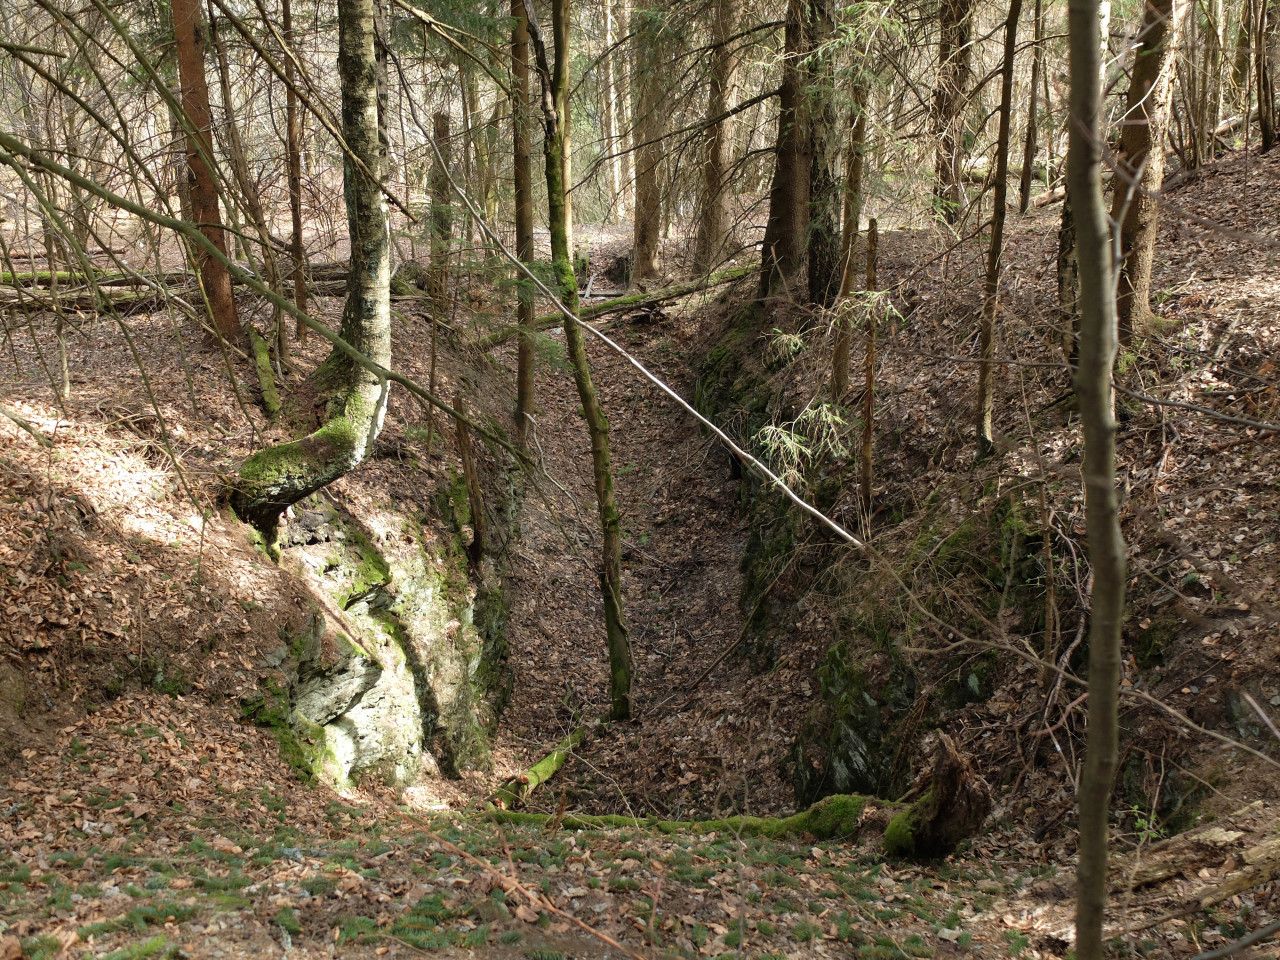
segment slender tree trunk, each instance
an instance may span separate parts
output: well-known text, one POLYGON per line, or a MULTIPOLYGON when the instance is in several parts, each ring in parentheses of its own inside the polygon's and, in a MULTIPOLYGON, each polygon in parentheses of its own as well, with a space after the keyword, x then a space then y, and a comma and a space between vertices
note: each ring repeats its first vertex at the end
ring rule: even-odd
POLYGON ((963 141, 965 110, 970 80, 971 40, 974 0, 941 0, 939 11, 940 23, 939 72, 934 105, 937 147, 935 196, 946 223, 957 223, 963 211, 963 141))
POLYGON ((1252 27, 1254 16, 1253 12, 1256 0, 1241 0, 1242 7, 1238 27, 1234 55, 1232 63, 1232 77, 1234 89, 1237 97, 1243 96, 1243 112, 1247 118, 1251 108, 1249 89, 1251 83, 1250 74, 1252 50, 1252 27))
POLYGON ((1019 212, 1025 214, 1029 211, 1038 143, 1038 114, 1039 90, 1043 69, 1044 47, 1044 27, 1043 0, 1035 0, 1033 61, 1032 66, 1022 167, 1020 174, 1019 212))
MULTIPOLYGON (((218 189, 212 164, 211 112, 204 68, 204 48, 200 0, 172 0, 171 9, 178 59, 181 104, 190 128, 186 131, 188 179, 192 219, 217 250, 226 255, 227 248, 218 201, 218 189)), ((242 335, 228 270, 222 261, 201 248, 196 254, 196 265, 213 324, 219 336, 228 341, 240 342, 242 335)))
MULTIPOLYGON (((624 218, 634 208, 633 177, 633 157, 628 147, 636 142, 633 127, 634 118, 631 114, 632 65, 635 59, 632 53, 633 42, 618 48, 614 69, 616 89, 615 114, 618 142, 616 149, 619 153, 620 205, 620 217, 624 218)), ((631 20, 630 0, 602 0, 613 10, 613 22, 619 32, 627 30, 631 20)))
MULTIPOLYGON (((881 318, 879 309, 871 308, 867 314, 867 342, 864 360, 864 384, 860 454, 859 488, 861 505, 869 527, 871 515, 874 468, 873 456, 875 415, 875 371, 877 360, 877 329, 881 318)), ((865 284, 868 291, 874 291, 878 288, 877 269, 878 247, 878 221, 873 217, 868 222, 865 284)))
MULTIPOLYGON (((293 61, 293 31, 291 9, 291 0, 282 0, 282 33, 286 49, 284 57, 284 79, 286 90, 286 133, 285 142, 287 179, 292 230, 290 242, 294 302, 300 312, 307 311, 306 264, 303 231, 301 173, 301 117, 298 109, 295 72, 293 61)), ((300 343, 305 339, 306 326, 299 320, 294 331, 300 343)))
POLYGON ((1012 100, 1018 21, 1021 14, 1022 0, 1011 0, 1005 27, 1004 50, 1001 78, 1001 95, 995 164, 992 220, 984 286, 984 303, 980 328, 977 419, 977 443, 979 455, 985 457, 994 452, 993 429, 995 345, 995 331, 1007 204, 1008 164, 1011 135, 1012 100))
POLYGON ((615 497, 608 424, 595 389, 581 329, 576 319, 579 309, 579 295, 569 241, 569 213, 567 201, 567 123, 569 116, 569 0, 552 0, 554 66, 550 61, 527 0, 525 7, 542 85, 545 167, 548 195, 548 219, 553 268, 561 301, 573 316, 563 323, 566 345, 591 442, 594 484, 602 533, 602 560, 600 576, 610 667, 611 717, 615 720, 630 719, 632 708, 631 690, 632 668, 630 642, 623 618, 622 568, 621 563, 622 527, 615 497))
MULTIPOLYGON (((429 193, 430 213, 428 220, 430 243, 427 292, 436 321, 431 328, 428 391, 434 394, 437 381, 438 331, 442 323, 447 322, 449 310, 449 266, 453 220, 453 210, 450 195, 449 170, 452 163, 452 143, 450 133, 450 115, 444 111, 437 111, 433 116, 433 139, 436 149, 429 179, 429 193)), ((433 438, 434 414, 428 410, 427 436, 429 441, 433 438)))
POLYGON ((804 52, 804 0, 788 0, 785 30, 785 51, 779 95, 779 114, 772 184, 770 190, 769 213, 762 245, 759 297, 762 301, 780 298, 796 298, 802 291, 799 285, 805 278, 804 269, 810 205, 811 145, 798 63, 804 52))
MULTIPOLYGON (((225 116, 224 123, 227 154, 246 213, 258 237, 267 284, 272 292, 283 295, 276 258, 259 194, 258 185, 251 176, 235 115, 234 99, 232 95, 229 62, 226 46, 217 30, 213 9, 210 5, 209 33, 217 61, 220 93, 225 116)), ((264 408, 273 417, 280 412, 268 346, 252 325, 246 325, 245 330, 257 359, 257 370, 263 386, 264 408)), ((287 344, 280 308, 272 307, 272 327, 278 360, 283 365, 287 360, 287 344)))
POLYGON ((1090 611, 1087 745, 1078 798, 1080 835, 1077 879, 1076 960, 1101 960, 1104 956, 1103 929, 1107 895, 1107 845, 1109 809, 1118 756, 1118 695, 1121 667, 1121 636, 1125 583, 1125 547, 1120 529, 1115 478, 1115 426, 1110 385, 1117 340, 1117 322, 1111 272, 1110 234, 1102 190, 1101 160, 1105 134, 1100 119, 1101 90, 1097 0, 1070 0, 1068 22, 1071 79, 1068 166, 1068 188, 1075 212, 1079 250, 1080 359, 1075 379, 1084 435, 1083 475, 1088 545, 1093 581, 1090 611))
MULTIPOLYGON (((1078 286, 1077 241, 1071 195, 1069 190, 1063 204, 1058 239, 1057 279, 1058 299, 1064 318, 1062 341, 1064 355, 1069 365, 1074 369, 1078 354, 1078 286)), ((1099 90, 1106 90, 1106 67, 1109 55, 1109 37, 1111 0, 1101 0, 1096 5, 1096 13, 1099 20, 1098 36, 1100 45, 1098 58, 1099 90)), ((1105 111, 1100 121, 1105 123, 1105 111)))
POLYGON ((832 357, 832 403, 840 403, 848 389, 850 355, 852 332, 847 302, 853 291, 855 271, 854 257, 863 204, 863 184, 865 164, 867 118, 870 90, 865 82, 859 81, 854 88, 850 143, 848 151, 844 192, 843 230, 841 260, 843 265, 832 357))
POLYGON ((1119 224, 1118 243, 1121 261, 1117 282, 1117 311, 1121 343, 1128 343, 1135 331, 1145 325, 1151 314, 1150 301, 1152 273, 1159 222, 1159 194, 1165 173, 1164 143, 1168 125, 1173 59, 1178 43, 1180 21, 1186 9, 1186 0, 1147 0, 1142 25, 1137 41, 1114 181, 1112 217, 1119 224))
POLYGON ((835 99, 834 68, 829 44, 834 30, 833 0, 808 0, 805 47, 808 54, 802 65, 811 143, 810 150, 810 203, 808 245, 809 301, 824 308, 832 306, 838 295, 842 277, 841 242, 841 179, 837 174, 840 145, 835 99))
POLYGON ((728 170, 731 158, 733 137, 733 120, 722 115, 730 109, 739 57, 733 48, 731 39, 738 17, 736 0, 713 0, 711 8, 711 34, 715 47, 712 53, 706 114, 708 121, 704 144, 702 209, 697 228, 693 266, 699 271, 709 272, 722 260, 729 244, 729 213, 727 207, 729 193, 728 170))
MULTIPOLYGON (((530 101, 528 24, 523 0, 511 0, 513 27, 511 47, 512 67, 512 88, 513 174, 515 198, 515 236, 516 253, 522 262, 530 265, 535 261, 529 107, 530 101)), ((517 359, 516 436, 521 449, 526 446, 529 420, 533 408, 534 386, 534 304, 533 291, 521 276, 517 286, 517 323, 520 329, 517 359)))
POLYGON ((663 130, 662 118, 664 109, 660 70, 660 33, 663 27, 658 13, 651 9, 633 11, 632 22, 634 52, 632 81, 634 137, 636 141, 634 195, 632 284, 648 283, 658 276, 657 258, 661 225, 661 195, 660 172, 664 147, 659 141, 663 130))
MULTIPOLYGON (((338 70, 342 94, 342 132, 347 144, 368 172, 347 160, 344 164, 344 185, 351 250, 340 336, 346 343, 385 370, 391 365, 390 278, 390 246, 386 200, 382 188, 386 167, 386 146, 380 120, 379 72, 375 23, 375 0, 338 0, 338 70)), ((237 514, 260 530, 270 544, 274 540, 280 514, 288 507, 349 472, 371 455, 385 415, 389 384, 336 347, 312 378, 318 393, 328 399, 325 422, 306 438, 258 451, 243 464, 230 500, 237 514)))
POLYGON ((618 54, 613 48, 615 41, 615 26, 612 3, 607 0, 602 5, 604 20, 604 51, 600 60, 601 82, 601 105, 604 147, 604 152, 607 156, 607 180, 609 191, 609 201, 608 219, 623 219, 625 212, 621 204, 622 196, 621 165, 619 129, 620 124, 615 112, 617 85, 615 81, 615 63, 618 54))

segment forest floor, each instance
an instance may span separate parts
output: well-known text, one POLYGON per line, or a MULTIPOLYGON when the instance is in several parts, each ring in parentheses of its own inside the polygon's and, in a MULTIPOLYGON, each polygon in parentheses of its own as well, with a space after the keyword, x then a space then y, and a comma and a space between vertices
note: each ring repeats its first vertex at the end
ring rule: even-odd
MULTIPOLYGON (((469 777, 440 791, 455 809, 423 814, 376 785, 345 795, 299 782, 268 732, 242 722, 237 706, 282 627, 304 610, 298 584, 265 562, 236 524, 193 512, 183 484, 204 495, 263 435, 227 394, 221 357, 184 339, 167 319, 132 320, 141 367, 113 328, 98 325, 73 338, 74 398, 64 411, 48 400, 49 335, 20 328, 6 342, 5 402, 55 440, 50 448, 0 419, 0 623, 6 634, 0 665, 0 959, 16 937, 29 957, 487 956, 552 960, 557 957, 1064 957, 1070 942, 1069 768, 1060 756, 1001 794, 991 829, 944 865, 890 864, 872 844, 798 842, 692 831, 670 836, 636 828, 572 832, 556 818, 564 809, 684 817, 794 809, 783 763, 812 701, 821 630, 804 628, 764 676, 727 651, 742 635, 740 563, 746 536, 728 456, 607 348, 594 341, 590 353, 611 426, 626 535, 626 607, 636 654, 637 720, 597 731, 533 804, 553 814, 545 826, 498 824, 473 808, 499 778, 522 769, 577 725, 604 713, 605 675, 587 442, 568 371, 554 366, 540 378, 536 438, 549 483, 526 497, 509 589, 514 695, 499 727, 493 775, 469 777)), ((1276 443, 1247 430, 1225 434, 1177 407, 1138 414, 1121 439, 1128 485, 1188 550, 1153 553, 1152 526, 1133 513, 1128 528, 1140 571, 1173 566, 1175 601, 1197 627, 1180 639, 1152 686, 1204 725, 1231 730, 1243 723, 1212 685, 1240 685, 1275 705, 1274 631, 1276 443)), ((1155 343, 1168 356, 1151 393, 1273 420, 1278 258, 1256 235, 1274 236, 1280 162, 1232 159, 1175 193, 1157 279, 1163 311, 1183 332, 1155 343), (1235 233, 1202 227, 1230 212, 1235 233)), ((945 489, 974 468, 963 437, 970 367, 946 358, 970 353, 979 245, 939 258, 936 237, 887 239, 884 274, 916 304, 915 317, 885 359, 883 484, 945 489)), ((1139 928, 1206 896, 1237 875, 1246 851, 1274 837, 1274 787, 1259 761, 1223 762, 1215 780, 1217 829, 1188 842, 1129 833, 1117 872, 1116 926, 1139 928), (1144 863, 1173 865, 1128 885, 1144 863)), ((1052 340, 1052 209, 1013 225, 1005 351, 1030 363, 1046 357, 1052 340)), ((422 415, 399 394, 379 456, 336 487, 353 510, 389 498, 430 506, 430 489, 452 465, 414 452, 422 415)), ((707 299, 609 323, 619 342, 685 396, 692 394, 691 360, 717 310, 707 299)), ((1226 896, 1215 911, 1129 934, 1136 956, 1188 957, 1240 935, 1276 913, 1274 884, 1226 896)), ((959 722, 993 776, 1021 759, 1000 751, 1038 704, 1031 678, 1016 678, 959 722)), ((1009 459, 1070 463, 1065 420, 1009 459)), ((1025 409, 1053 401, 1066 386, 1048 375, 1022 387, 1025 409)), ((427 343, 429 325, 413 314, 400 318, 397 343, 427 343)), ((426 353, 406 350, 401 369, 425 383, 426 353)), ((1001 432, 1014 437, 1022 412, 1013 405, 1001 432)), ((1072 530, 1078 511, 1064 502, 1060 522, 1072 530)))

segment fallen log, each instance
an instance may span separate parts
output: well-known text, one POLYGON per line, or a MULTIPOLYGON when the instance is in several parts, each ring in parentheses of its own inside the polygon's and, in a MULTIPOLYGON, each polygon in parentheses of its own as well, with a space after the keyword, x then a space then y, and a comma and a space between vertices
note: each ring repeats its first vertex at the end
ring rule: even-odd
POLYGON ((872 827, 881 830, 886 855, 900 859, 929 860, 944 858, 979 830, 991 807, 991 789, 945 735, 940 733, 932 767, 919 781, 925 793, 913 803, 892 802, 855 794, 838 794, 821 799, 803 811, 784 817, 735 816, 701 820, 678 820, 610 814, 597 815, 578 813, 539 814, 495 807, 485 812, 486 817, 504 823, 545 826, 574 830, 642 828, 665 834, 690 833, 728 833, 777 839, 810 837, 821 840, 847 840, 857 838, 872 827))
POLYGON ((561 740, 551 752, 523 773, 503 784, 495 793, 490 802, 499 809, 508 810, 526 800, 538 786, 550 779, 564 764, 573 751, 580 745, 586 735, 586 727, 579 727, 568 736, 561 740))
MULTIPOLYGON (((637 310, 704 291, 739 279, 755 272, 758 268, 753 265, 725 270, 712 275, 652 292, 640 292, 584 306, 580 309, 579 320, 590 321, 611 314, 637 310)), ((510 326, 480 338, 473 345, 483 351, 488 351, 508 341, 517 335, 520 327, 510 326)), ((558 312, 539 316, 534 321, 534 329, 540 331, 563 323, 563 316, 558 312)))

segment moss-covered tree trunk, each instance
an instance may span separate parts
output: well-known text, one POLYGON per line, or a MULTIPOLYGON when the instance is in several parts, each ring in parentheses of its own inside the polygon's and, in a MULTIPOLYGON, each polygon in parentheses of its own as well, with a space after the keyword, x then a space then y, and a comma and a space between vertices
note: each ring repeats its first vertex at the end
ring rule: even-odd
POLYGON ((621 520, 615 499, 608 424, 594 386, 581 329, 576 319, 580 304, 570 247, 567 190, 566 124, 569 117, 569 0, 552 0, 554 64, 550 62, 535 18, 525 0, 525 7, 542 86, 545 168, 548 195, 548 219, 553 266, 559 298, 573 316, 564 318, 564 335, 577 389, 590 437, 594 483, 602 534, 602 560, 599 574, 603 601, 610 668, 611 717, 616 720, 628 720, 631 714, 631 683, 632 665, 630 643, 623 617, 621 550, 622 542, 621 520))
MULTIPOLYGON (((391 365, 391 337, 389 299, 389 242, 387 209, 382 187, 387 159, 380 125, 374 0, 340 0, 338 7, 339 32, 338 63, 342 94, 342 127, 344 137, 360 166, 348 156, 344 161, 344 185, 351 250, 341 336, 346 343, 384 369, 391 365)), ((313 384, 327 401, 325 420, 317 430, 301 439, 259 451, 243 463, 230 500, 237 514, 273 541, 281 511, 349 472, 371 454, 386 411, 388 384, 337 347, 313 375, 313 384)))

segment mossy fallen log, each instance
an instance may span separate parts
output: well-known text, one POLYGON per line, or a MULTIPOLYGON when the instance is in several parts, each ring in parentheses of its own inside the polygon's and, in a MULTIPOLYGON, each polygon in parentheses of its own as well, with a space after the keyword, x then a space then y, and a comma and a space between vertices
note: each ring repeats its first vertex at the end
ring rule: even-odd
POLYGON ((555 827, 572 830, 617 829, 642 829, 664 834, 722 833, 778 839, 808 837, 820 840, 853 840, 872 830, 882 832, 884 854, 895 859, 938 860, 954 852, 961 842, 977 833, 991 808, 991 790, 945 734, 940 734, 932 765, 919 780, 923 793, 912 803, 893 802, 857 794, 841 794, 824 797, 805 810, 783 817, 732 816, 718 819, 676 820, 608 814, 596 815, 577 813, 542 814, 490 808, 484 816, 501 823, 555 827))
POLYGON ((564 764, 572 753, 582 742, 586 733, 586 727, 580 727, 561 740, 551 752, 520 775, 506 782, 494 794, 491 801, 499 810, 508 810, 526 800, 536 788, 553 776, 564 764))
MULTIPOLYGON (((611 314, 635 310, 691 295, 741 278, 755 272, 757 267, 752 266, 733 268, 691 281, 651 292, 641 292, 582 306, 579 313, 579 320, 590 321, 611 314)), ((517 335, 520 327, 511 325, 477 340, 474 345, 482 351, 490 350, 508 341, 517 335)), ((534 321, 534 328, 540 331, 563 323, 563 315, 557 312, 538 316, 534 321)))
POLYGON ((740 815, 717 819, 695 820, 677 820, 609 814, 598 815, 571 813, 554 815, 495 809, 486 812, 486 816, 498 822, 527 825, 556 825, 569 830, 613 829, 645 829, 664 834, 728 833, 777 839, 806 836, 826 840, 850 839, 858 836, 871 820, 863 818, 869 804, 884 806, 883 802, 859 795, 833 795, 819 801, 804 811, 784 817, 763 817, 740 815))

